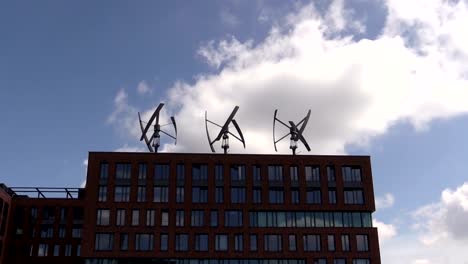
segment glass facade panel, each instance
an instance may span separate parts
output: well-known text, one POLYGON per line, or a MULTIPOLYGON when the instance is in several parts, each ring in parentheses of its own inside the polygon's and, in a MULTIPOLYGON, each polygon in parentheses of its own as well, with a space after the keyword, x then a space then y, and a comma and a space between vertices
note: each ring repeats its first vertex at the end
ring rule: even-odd
POLYGON ((154 167, 154 180, 157 181, 167 181, 169 178, 170 167, 169 164, 155 164, 154 167))

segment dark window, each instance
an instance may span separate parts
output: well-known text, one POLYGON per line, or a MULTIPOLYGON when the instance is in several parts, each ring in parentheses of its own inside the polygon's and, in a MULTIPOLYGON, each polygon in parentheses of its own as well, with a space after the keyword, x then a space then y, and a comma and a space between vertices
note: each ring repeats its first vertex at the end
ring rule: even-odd
POLYGON ((240 181, 244 181, 245 179, 245 165, 231 165, 230 171, 231 175, 231 181, 233 182, 240 181))
POLYGON ((131 177, 131 164, 127 163, 117 163, 116 166, 116 179, 130 179, 131 177))
POLYGON ((155 226, 155 210, 153 209, 147 209, 146 212, 146 226, 155 226))
POLYGON ((197 227, 204 226, 204 211, 200 210, 192 210, 191 215, 191 226, 197 227))
POLYGON ((328 235, 327 237, 328 251, 335 251, 335 239, 334 235, 328 235))
POLYGON ((303 238, 303 243, 304 251, 319 251, 321 250, 320 241, 320 235, 304 235, 303 238))
POLYGON ((67 220, 67 215, 68 211, 67 208, 61 208, 60 211, 60 220, 65 221, 67 220))
POLYGON ((243 239, 243 235, 241 234, 235 234, 234 237, 234 250, 237 251, 243 251, 244 246, 243 239))
POLYGON ((284 202, 284 190, 281 188, 270 188, 269 191, 269 203, 272 204, 283 204, 284 202))
POLYGON ((356 235, 356 245, 357 251, 369 251, 368 236, 366 235, 356 235))
POLYGON ((341 241, 342 247, 342 251, 350 251, 349 235, 341 235, 341 241))
POLYGON ((169 178, 169 164, 155 164, 154 171, 154 179, 157 181, 167 181, 169 178))
POLYGON ((101 163, 100 166, 100 180, 107 180, 108 178, 108 163, 101 163))
POLYGON ((53 254, 53 256, 59 256, 60 254, 60 245, 54 245, 53 254))
POLYGON ((277 252, 282 251, 282 239, 281 235, 264 235, 264 250, 266 251, 273 252, 277 252))
POLYGON ((258 165, 254 165, 253 168, 253 180, 257 182, 261 181, 261 167, 258 165))
POLYGON ((307 203, 310 204, 321 204, 321 193, 320 189, 314 189, 312 190, 307 190, 307 197, 306 195, 307 203))
POLYGON ((42 238, 52 238, 53 236, 53 225, 41 225, 41 229, 40 236, 42 238))
POLYGON ((257 235, 255 234, 251 234, 250 237, 250 251, 256 251, 258 250, 257 243, 257 235))
POLYGON ((125 209, 117 209, 116 212, 116 225, 119 226, 124 226, 125 224, 125 209))
POLYGON ((215 192, 215 199, 216 203, 223 203, 224 201, 224 191, 222 187, 216 187, 215 192))
POLYGON ((368 259, 353 259, 353 263, 351 264, 370 264, 370 260, 368 259))
POLYGON ((177 164, 176 169, 177 177, 177 181, 181 181, 183 182, 185 178, 185 168, 184 164, 177 164))
POLYGON ((152 234, 136 234, 135 241, 135 250, 138 251, 149 251, 153 250, 154 240, 154 235, 152 234))
POLYGON ((111 233, 96 233, 95 238, 95 250, 98 251, 108 251, 112 250, 113 246, 113 234, 111 233))
POLYGON ((123 251, 127 251, 128 249, 128 234, 126 233, 121 233, 120 236, 120 250, 123 251))
POLYGON ((48 244, 39 244, 37 255, 38 256, 47 256, 48 254, 48 244))
POLYGON ((246 199, 246 192, 244 187, 232 187, 231 190, 231 203, 245 203, 246 199))
POLYGON ((65 238, 66 234, 66 232, 65 225, 60 225, 59 228, 59 238, 65 238))
POLYGON ((177 234, 176 236, 175 243, 176 243, 175 247, 176 251, 188 251, 188 234, 177 234))
POLYGON ((108 209, 98 209, 97 212, 97 220, 96 224, 99 226, 108 226, 110 222, 110 210, 108 209))
POLYGON ((363 191, 360 189, 356 189, 348 190, 350 189, 345 189, 344 192, 344 203, 347 204, 364 204, 363 191))
POLYGON ((210 226, 213 227, 217 227, 218 225, 218 211, 214 211, 216 210, 210 212, 210 226))
POLYGON ((300 202, 300 194, 299 189, 291 189, 291 203, 294 204, 299 204, 300 202))
POLYGON ((336 189, 329 189, 328 192, 328 196, 329 204, 335 204, 337 203, 336 196, 336 189))
POLYGON ((146 186, 138 186, 137 193, 137 202, 145 202, 146 200, 146 186))
POLYGON ((344 166, 342 167, 342 171, 343 181, 346 182, 361 182, 361 169, 360 167, 348 166, 344 166))
POLYGON ((42 209, 42 219, 45 220, 52 220, 52 222, 55 218, 55 207, 51 207, 47 206, 42 209))
POLYGON ((254 188, 252 194, 253 197, 252 202, 258 204, 262 202, 262 195, 261 188, 254 188))
POLYGON ((161 214, 161 226, 168 226, 169 222, 169 212, 167 211, 162 211, 161 214))
POLYGON ((198 251, 208 251, 208 235, 206 234, 196 234, 195 237, 195 250, 198 251))
POLYGON ((333 264, 346 264, 346 259, 342 258, 338 258, 340 259, 334 259, 334 260, 333 264))
POLYGON ((177 187, 176 190, 176 202, 179 203, 183 203, 184 201, 184 196, 185 198, 184 192, 185 194, 185 188, 183 187, 177 187))
POLYGON ((182 210, 177 210, 176 213, 176 226, 181 227, 185 226, 184 225, 185 219, 184 211, 182 210))
POLYGON ((168 202, 168 187, 166 186, 156 186, 158 187, 153 187, 153 201, 157 203, 164 203, 168 202))
POLYGON ((107 186, 99 186, 98 193, 98 201, 101 202, 106 202, 107 200, 107 186))
POLYGON ((290 176, 291 182, 297 182, 299 181, 298 172, 298 167, 296 166, 291 166, 290 169, 290 176))
POLYGON ((224 172, 223 165, 221 164, 216 164, 215 167, 215 180, 218 181, 223 181, 224 172))
POLYGON ((72 245, 71 244, 67 244, 66 246, 65 244, 65 256, 71 256, 72 249, 72 245))
POLYGON ((139 225, 139 217, 140 211, 138 209, 134 209, 133 211, 132 209, 132 226, 136 226, 139 225))
POLYGON ((192 180, 197 181, 206 181, 208 177, 207 169, 207 165, 205 164, 193 164, 192 167, 192 180))
POLYGON ((305 166, 305 173, 306 181, 309 182, 316 182, 320 181, 320 171, 318 166, 305 166))
POLYGON ((128 186, 115 186, 114 199, 115 202, 128 202, 130 197, 130 187, 128 186))
POLYGON ((239 210, 229 210, 225 211, 225 226, 228 227, 242 227, 243 223, 243 212, 239 210))
POLYGON ((161 234, 160 237, 160 250, 163 251, 167 251, 168 249, 168 234, 161 234))
POLYGON ((297 250, 296 241, 296 235, 289 235, 288 237, 289 247, 289 251, 295 251, 297 250))
POLYGON ((195 203, 207 203, 208 197, 207 187, 192 187, 192 202, 195 203))
POLYGON ((72 227, 72 238, 81 238, 82 228, 82 226, 81 225, 77 225, 72 227))
POLYGON ((327 260, 323 258, 319 258, 321 259, 315 259, 313 260, 313 264, 327 264, 327 260))
POLYGON ((327 178, 329 182, 334 182, 336 180, 335 177, 335 170, 334 166, 330 166, 332 165, 326 167, 327 173, 327 178))
POLYGON ((218 251, 227 251, 228 249, 228 236, 225 234, 216 234, 215 239, 215 250, 218 251))
POLYGON ((143 180, 145 180, 147 177, 147 164, 143 163, 139 163, 139 166, 138 179, 143 180))
POLYGON ((269 181, 283 181, 283 167, 279 165, 271 165, 269 166, 268 167, 268 177, 269 181))

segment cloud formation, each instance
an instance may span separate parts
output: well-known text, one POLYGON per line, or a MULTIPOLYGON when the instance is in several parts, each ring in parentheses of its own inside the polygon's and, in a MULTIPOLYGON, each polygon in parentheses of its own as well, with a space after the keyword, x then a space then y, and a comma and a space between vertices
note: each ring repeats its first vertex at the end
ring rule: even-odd
POLYGON ((137 86, 137 90, 138 94, 143 95, 148 94, 152 92, 152 90, 146 81, 142 80, 144 81, 139 82, 137 86))
POLYGON ((375 198, 375 201, 376 207, 378 210, 392 207, 394 205, 395 199, 392 193, 387 193, 383 195, 385 196, 380 196, 375 198))
POLYGON ((396 236, 397 234, 397 230, 395 226, 391 224, 387 224, 376 219, 373 219, 373 227, 377 227, 378 231, 379 241, 381 244, 387 240, 388 240, 396 236))

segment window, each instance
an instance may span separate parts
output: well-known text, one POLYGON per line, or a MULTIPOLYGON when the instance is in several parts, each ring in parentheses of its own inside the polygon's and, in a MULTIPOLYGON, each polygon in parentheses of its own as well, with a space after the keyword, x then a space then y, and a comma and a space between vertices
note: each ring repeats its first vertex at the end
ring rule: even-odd
POLYGON ((239 252, 243 251, 244 246, 243 245, 243 235, 241 234, 235 234, 234 237, 234 250, 239 252))
POLYGON ((299 204, 300 202, 300 194, 299 189, 291 189, 291 203, 294 204, 299 204))
POLYGON ((195 251, 208 251, 208 235, 206 234, 196 234, 195 237, 195 251))
POLYGON ((53 256, 59 256, 60 254, 60 245, 54 245, 53 254, 53 256))
POLYGON ((65 246, 65 256, 71 256, 72 249, 72 245, 68 244, 66 245, 65 246))
POLYGON ((160 237, 160 250, 163 251, 167 251, 168 249, 168 234, 161 234, 160 237))
POLYGON ((120 249, 121 251, 125 251, 128 250, 128 234, 126 233, 121 233, 120 236, 120 249))
POLYGON ((60 225, 59 228, 59 238, 65 238, 66 234, 66 232, 65 225, 60 225))
POLYGON ((185 168, 184 164, 177 164, 176 167, 176 173, 177 181, 183 182, 185 179, 185 168))
POLYGON ((99 179, 102 180, 107 180, 108 178, 108 163, 101 163, 100 166, 100 175, 99 179))
POLYGON ((185 220, 184 211, 182 210, 177 210, 176 213, 176 226, 181 227, 185 226, 184 225, 184 218, 185 220))
POLYGON ((320 243, 320 235, 304 235, 303 238, 303 243, 304 251, 320 251, 321 248, 320 243))
POLYGON ((168 187, 166 186, 155 186, 157 187, 153 187, 153 202, 160 203, 164 203, 168 202, 168 187))
POLYGON ((342 171, 343 181, 346 182, 361 182, 361 171, 360 167, 348 166, 344 166, 342 167, 342 171))
POLYGON ((356 243, 357 251, 369 251, 368 238, 368 236, 366 235, 356 235, 356 243))
POLYGON ((141 180, 146 180, 147 176, 147 164, 143 163, 140 163, 138 167, 139 168, 138 173, 138 179, 141 180))
POLYGON ((345 189, 344 192, 344 203, 347 204, 364 204, 363 191, 360 189, 356 189, 348 190, 350 189, 345 189))
POLYGON ((176 237, 175 243, 176 243, 175 247, 176 251, 188 251, 188 234, 177 234, 176 237))
POLYGON ((250 251, 256 251, 258 250, 257 243, 257 235, 255 234, 251 234, 250 237, 250 251))
POLYGON ((169 215, 168 211, 162 211, 161 214, 161 226, 168 226, 169 220, 169 215))
POLYGON ((243 223, 243 212, 239 210, 229 210, 225 211, 225 226, 228 227, 242 227, 243 223))
POLYGON ((111 233, 96 233, 95 238, 95 250, 98 251, 108 251, 112 250, 113 244, 113 234, 111 233))
POLYGON ((222 164, 216 164, 215 167, 215 180, 219 182, 223 181, 224 175, 224 169, 222 164))
POLYGON ((346 259, 340 258, 338 259, 334 259, 334 260, 333 264, 346 264, 346 259))
POLYGON ((132 226, 136 226, 139 225, 139 215, 140 211, 138 209, 134 209, 133 211, 132 209, 132 226))
POLYGON ((335 239, 334 235, 328 235, 327 237, 328 251, 332 251, 331 252, 335 251, 335 239))
POLYGON ((39 244, 37 256, 47 256, 48 254, 48 244, 39 244))
POLYGON ((296 243, 296 235, 289 235, 288 237, 289 247, 289 251, 295 251, 297 250, 296 243))
POLYGON ((253 168, 253 179, 256 183, 257 182, 261 181, 261 167, 258 165, 254 165, 253 168))
POLYGON ((216 234, 215 237, 215 250, 218 251, 227 251, 228 249, 228 236, 225 234, 216 234))
POLYGON ((231 203, 245 203, 246 199, 245 196, 245 188, 241 187, 235 187, 231 188, 231 203))
POLYGON ((342 247, 342 251, 350 251, 349 235, 342 235, 341 237, 342 247))
POLYGON ((314 259, 314 260, 313 264, 327 264, 327 260, 323 258, 319 258, 321 259, 314 259))
POLYGON ((245 165, 231 165, 230 171, 231 175, 231 182, 242 181, 246 180, 245 179, 245 165))
POLYGON ((329 182, 335 182, 335 170, 334 166, 330 166, 332 165, 326 167, 327 173, 327 178, 329 182))
POLYGON ((291 166, 290 169, 290 176, 291 182, 296 182, 296 184, 299 180, 298 175, 298 167, 296 166, 291 166))
POLYGON ((262 199, 262 197, 261 188, 254 188, 252 194, 253 198, 252 196, 252 202, 256 204, 257 204, 261 203, 262 199))
POLYGON ((216 187, 215 192, 215 199, 216 203, 223 203, 224 201, 224 195, 223 188, 221 187, 216 187))
POLYGON ((195 181, 206 181, 208 177, 207 168, 208 166, 205 164, 193 164, 192 167, 192 180, 195 181))
POLYGON ((72 227, 72 238, 81 238, 82 227, 81 225, 77 225, 72 227))
POLYGON ((192 202, 195 203, 207 203, 207 187, 192 187, 192 202))
POLYGON ((314 189, 312 190, 307 190, 307 197, 306 195, 307 203, 310 204, 321 204, 321 193, 320 189, 314 189))
POLYGON ((320 173, 319 166, 305 166, 305 172, 306 182, 319 182, 320 180, 320 173))
POLYGON ((282 251, 282 239, 281 235, 264 235, 264 250, 266 251, 273 252, 277 252, 282 251))
POLYGON ((155 164, 154 171, 154 180, 157 181, 167 181, 169 178, 169 164, 155 164))
POLYGON ((329 204, 335 204, 337 203, 336 196, 336 189, 329 189, 328 192, 328 196, 329 204))
POLYGON ((153 209, 147 209, 146 212, 146 226, 155 226, 155 210, 153 209))
POLYGON ((268 177, 269 181, 283 181, 283 167, 278 165, 275 166, 271 165, 269 166, 268 167, 268 177))
POLYGON ((191 215, 191 226, 197 226, 195 227, 204 226, 204 211, 200 210, 192 210, 191 215))
POLYGON ((66 221, 67 217, 67 208, 61 208, 60 211, 60 218, 62 221, 66 221))
POLYGON ((176 202, 179 203, 183 203, 184 201, 184 189, 185 191, 184 187, 177 187, 176 190, 176 202))
POLYGON ((272 204, 283 204, 284 202, 284 190, 281 188, 270 188, 269 191, 269 203, 272 204))
POLYGON ((137 202, 145 202, 146 200, 146 186, 138 186, 137 193, 137 202))
POLYGON ((135 247, 136 251, 149 251, 153 250, 154 239, 154 235, 152 234, 136 234, 135 241, 136 246, 135 247))
POLYGON ((218 211, 214 211, 216 210, 210 212, 210 226, 213 227, 217 227, 218 225, 218 211))
POLYGON ((370 264, 370 260, 368 259, 353 259, 353 264, 370 264))
POLYGON ((119 226, 124 226, 125 224, 125 209, 117 209, 116 212, 116 225, 119 226))
POLYGON ((101 202, 106 202, 107 200, 107 186, 99 186, 98 191, 98 201, 101 202))
POLYGON ((130 197, 130 187, 128 186, 115 186, 114 199, 115 202, 128 202, 130 197))
POLYGON ((117 163, 116 166, 116 179, 120 180, 124 179, 126 180, 131 178, 131 164, 127 163, 117 163))
POLYGON ((53 236, 53 226, 51 225, 41 225, 41 229, 40 236, 42 238, 52 238, 53 236))

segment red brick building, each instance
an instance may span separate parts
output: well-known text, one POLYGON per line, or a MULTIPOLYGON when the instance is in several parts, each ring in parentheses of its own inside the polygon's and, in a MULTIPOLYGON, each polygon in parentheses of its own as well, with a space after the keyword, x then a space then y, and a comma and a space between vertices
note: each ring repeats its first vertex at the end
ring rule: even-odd
POLYGON ((10 188, 11 210, 7 235, 3 253, 4 263, 157 263, 202 264, 380 264, 380 256, 377 229, 372 226, 372 214, 375 210, 370 157, 364 156, 260 155, 212 154, 90 152, 88 162, 87 184, 84 189, 63 189, 64 198, 43 198, 44 189, 37 189, 37 197, 19 195, 21 188, 10 188))

